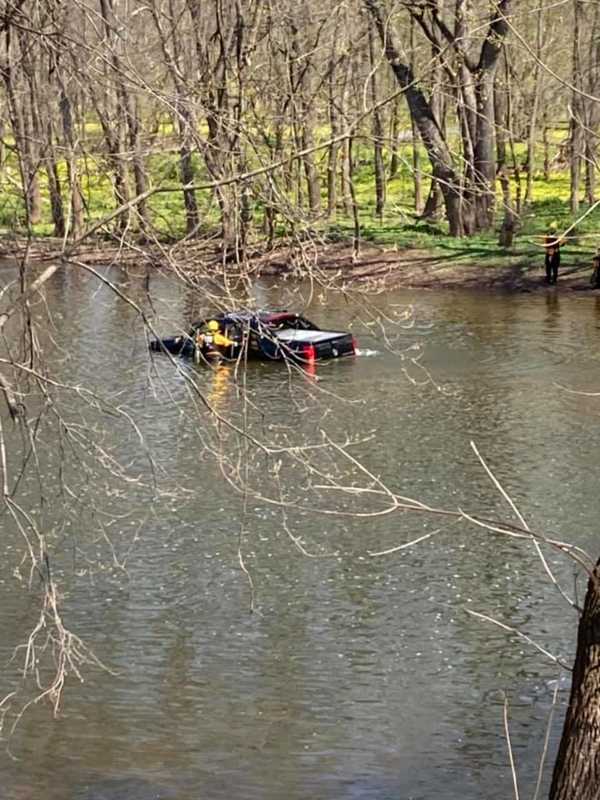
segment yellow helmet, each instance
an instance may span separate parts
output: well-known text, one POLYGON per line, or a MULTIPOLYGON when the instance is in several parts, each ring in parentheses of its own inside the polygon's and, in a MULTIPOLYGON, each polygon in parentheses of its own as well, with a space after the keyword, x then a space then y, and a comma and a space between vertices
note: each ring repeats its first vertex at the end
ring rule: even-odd
POLYGON ((558 226, 556 221, 552 221, 549 226, 549 230, 554 231, 556 231, 558 226))
POLYGON ((207 326, 208 331, 215 332, 219 330, 219 323, 215 320, 212 320, 208 321, 207 326))

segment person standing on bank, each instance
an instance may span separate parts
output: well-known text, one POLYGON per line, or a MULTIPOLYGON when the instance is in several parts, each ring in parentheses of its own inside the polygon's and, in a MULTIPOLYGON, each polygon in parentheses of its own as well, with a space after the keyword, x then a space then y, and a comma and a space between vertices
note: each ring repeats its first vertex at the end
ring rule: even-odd
POLYGON ((562 244, 561 240, 557 236, 557 222, 552 222, 544 239, 546 280, 547 284, 556 284, 558 275, 558 269, 560 265, 560 248, 562 244))
POLYGON ((590 279, 590 283, 593 288, 600 288, 600 248, 599 248, 593 258, 592 261, 593 270, 590 279))

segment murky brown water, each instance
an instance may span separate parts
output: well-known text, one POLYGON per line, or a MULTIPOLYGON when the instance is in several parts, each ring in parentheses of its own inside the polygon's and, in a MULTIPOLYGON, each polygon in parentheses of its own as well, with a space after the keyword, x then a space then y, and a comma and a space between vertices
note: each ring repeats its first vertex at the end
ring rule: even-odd
MULTIPOLYGON (((327 309, 316 296, 306 314, 320 324, 354 330, 362 353, 354 360, 317 368, 318 384, 303 381, 280 365, 251 364, 243 376, 228 370, 210 373, 186 364, 177 372, 165 357, 151 363, 137 315, 89 277, 69 271, 55 278, 45 297, 55 324, 42 344, 63 381, 93 387, 136 421, 146 446, 122 415, 108 415, 64 392, 65 423, 93 425, 102 450, 126 465, 129 484, 72 458, 58 482, 57 422, 47 421, 41 463, 43 482, 23 481, 21 502, 39 512, 50 537, 55 574, 64 591, 64 618, 115 674, 83 667, 84 684, 70 679, 60 719, 53 720, 45 702, 27 710, 0 759, 1 800, 147 800, 160 797, 188 800, 422 799, 499 800, 513 795, 502 722, 503 690, 510 700, 511 734, 523 796, 532 796, 557 669, 529 646, 465 613, 468 607, 519 627, 553 652, 570 658, 574 644, 574 617, 547 581, 530 545, 411 514, 394 513, 371 518, 309 513, 307 507, 374 510, 378 503, 318 488, 335 476, 341 483, 376 487, 346 459, 311 453, 311 472, 283 458, 278 484, 270 471, 276 461, 222 428, 222 439, 187 389, 190 376, 219 411, 262 441, 292 444, 356 440, 348 451, 394 491, 436 505, 512 518, 470 448, 472 439, 531 525, 597 551, 599 398, 583 397, 560 388, 599 391, 599 301, 586 295, 501 296, 399 291, 371 301, 390 316, 413 303, 414 325, 371 325, 365 304, 329 296, 327 309), (280 506, 234 492, 214 465, 218 456, 263 494, 297 504, 283 515, 280 506), (441 526, 446 530, 412 549, 377 558, 369 556, 441 526), (249 613, 252 592, 238 561, 238 544, 255 588, 255 613, 249 613), (307 558, 294 546, 287 529, 319 558, 307 558)), ((36 618, 36 601, 13 573, 24 546, 4 516, 0 568, 1 691, 14 689, 22 656, 8 662, 36 618)), ((197 312, 182 290, 155 279, 149 289, 164 332, 197 312)), ((272 288, 265 284, 255 288, 262 305, 299 307, 297 287, 272 288)), ((110 273, 149 312, 144 281, 110 273)), ((571 593, 574 570, 551 551, 547 557, 571 593)), ((554 749, 562 720, 558 712, 551 740, 554 749)))

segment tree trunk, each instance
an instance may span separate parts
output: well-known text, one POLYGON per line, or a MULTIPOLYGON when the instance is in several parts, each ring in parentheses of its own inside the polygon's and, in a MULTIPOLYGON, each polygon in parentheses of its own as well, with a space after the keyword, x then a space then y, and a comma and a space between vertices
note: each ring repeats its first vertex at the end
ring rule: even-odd
MULTIPOLYGON (((318 171, 316 167, 313 153, 308 153, 302 157, 302 161, 304 168, 308 198, 309 209, 312 216, 318 216, 321 209, 321 202, 320 183, 318 171)), ((308 110, 301 127, 300 138, 300 147, 304 150, 314 147, 315 142, 314 139, 312 114, 308 110)))
POLYGON ((535 171, 535 145, 537 126, 537 118, 540 101, 540 96, 542 88, 540 63, 543 55, 542 49, 543 41, 543 13, 541 7, 537 11, 536 42, 536 54, 537 58, 534 69, 534 91, 529 124, 527 159, 527 181, 525 197, 525 203, 532 203, 533 199, 533 178, 535 171))
POLYGON ((544 160, 543 169, 544 181, 548 182, 550 178, 550 152, 548 134, 548 127, 544 119, 543 134, 544 160))
MULTIPOLYGON (((348 137, 342 141, 341 154, 342 160, 340 174, 340 180, 344 214, 349 217, 353 214, 352 192, 350 186, 351 179, 350 174, 350 142, 348 137)), ((352 67, 351 59, 346 59, 346 67, 343 72, 343 79, 341 89, 341 114, 342 124, 347 128, 349 119, 348 110, 348 97, 350 89, 350 71, 352 67)))
POLYGON ((442 212, 443 198, 439 184, 437 180, 432 179, 431 182, 428 195, 421 217, 424 220, 428 220, 435 221, 440 219, 442 212))
MULTIPOLYGON (((105 92, 105 104, 103 108, 91 87, 90 91, 97 116, 103 131, 107 154, 107 161, 111 174, 111 180, 114 196, 115 207, 119 208, 130 200, 127 165, 123 155, 126 150, 123 116, 113 99, 105 92)), ((123 233, 130 225, 131 209, 126 209, 117 216, 115 222, 116 230, 123 233)))
POLYGON ((71 200, 71 234, 76 238, 82 234, 84 227, 84 204, 80 186, 77 158, 75 150, 75 138, 73 130, 73 121, 71 101, 65 89, 64 83, 59 74, 60 89, 59 98, 59 104, 66 150, 67 174, 71 200))
POLYGON ((585 152, 585 202, 590 205, 595 202, 595 183, 596 161, 595 142, 591 135, 586 135, 585 152))
MULTIPOLYGON (((585 199, 588 204, 592 204, 595 200, 595 188, 597 163, 596 159, 597 151, 597 130, 600 119, 600 111, 597 104, 588 98, 582 98, 585 108, 585 199)), ((593 11, 587 11, 585 30, 587 34, 587 61, 585 71, 585 88, 589 94, 597 95, 600 85, 600 51, 598 44, 600 33, 600 9, 597 3, 592 6, 593 11)))
POLYGON ((54 227, 54 236, 61 238, 65 235, 66 229, 64 208, 60 180, 54 145, 54 126, 50 117, 47 126, 47 147, 45 160, 52 219, 54 227))
MULTIPOLYGON (((418 131, 414 120, 411 116, 412 152, 412 168, 413 176, 414 206, 416 214, 419 215, 422 210, 422 174, 420 166, 419 140, 418 131)), ((410 67, 413 72, 415 68, 414 64, 415 42, 414 32, 415 22, 411 15, 410 38, 410 44, 411 60, 410 67)), ((432 113, 436 114, 433 105, 433 97, 436 93, 432 91, 431 97, 432 113)), ((435 116, 439 121, 439 117, 435 116)))
POLYGON ((169 4, 169 19, 172 27, 167 31, 163 29, 162 18, 155 4, 151 4, 151 11, 159 36, 164 58, 175 88, 175 120, 174 124, 179 136, 179 169, 184 203, 187 237, 197 234, 199 224, 198 206, 195 191, 192 187, 195 177, 195 173, 192 156, 192 146, 196 127, 192 106, 189 101, 191 92, 185 80, 185 62, 181 55, 181 37, 177 25, 180 20, 172 1, 169 4))
MULTIPOLYGON (((570 207, 571 213, 576 214, 579 208, 579 199, 581 168, 581 160, 583 140, 583 134, 581 122, 582 101, 578 93, 573 91, 572 98, 570 129, 570 207)), ((575 0, 574 7, 573 46, 573 74, 572 81, 575 88, 581 88, 580 42, 581 0, 575 0)))
POLYGON ((397 175, 399 164, 399 109, 400 97, 394 99, 392 107, 390 130, 390 139, 391 153, 389 171, 389 178, 392 179, 397 175))
POLYGON ((409 66, 403 63, 400 56, 401 48, 396 42, 392 29, 388 24, 388 18, 381 4, 381 0, 364 0, 367 9, 372 16, 385 50, 385 54, 399 85, 404 91, 411 115, 418 129, 431 163, 433 176, 439 180, 444 199, 450 234, 454 236, 460 236, 464 234, 463 206, 460 179, 454 168, 451 154, 437 121, 432 112, 431 107, 417 83, 409 66))
MULTIPOLYGON (((439 46, 432 46, 432 57, 436 59, 436 65, 433 72, 432 92, 430 100, 433 114, 438 121, 441 130, 444 136, 446 136, 446 113, 447 105, 444 99, 444 94, 442 86, 443 75, 441 66, 439 62, 440 56, 439 46)), ((438 180, 432 177, 427 198, 421 216, 423 220, 437 221, 441 218, 443 211, 443 198, 438 180)))
POLYGON ((572 686, 559 749, 554 768, 549 800, 597 800, 600 795, 600 560, 589 580, 582 614, 579 621, 576 654, 572 680, 572 686))
MULTIPOLYGON (((332 50, 328 68, 328 108, 331 136, 333 140, 341 134, 341 112, 340 103, 343 103, 343 97, 345 89, 345 78, 342 77, 342 90, 340 95, 337 83, 339 72, 344 76, 346 71, 344 63, 347 59, 346 54, 339 58, 338 53, 338 40, 340 33, 340 20, 336 17, 332 50)), ((339 154, 341 143, 337 141, 331 143, 328 149, 327 176, 327 220, 334 220, 337 212, 337 190, 338 186, 337 177, 339 162, 339 154)))
POLYGON ((348 136, 347 143, 348 175, 348 184, 350 195, 352 212, 353 226, 353 258, 357 259, 360 252, 360 224, 359 213, 354 184, 353 138, 348 136))
POLYGON ((516 219, 510 193, 510 182, 506 162, 506 131, 510 129, 510 123, 509 104, 505 87, 496 82, 494 97, 496 129, 497 133, 496 139, 497 165, 497 174, 501 185, 503 202, 503 219, 498 242, 499 246, 508 250, 512 245, 514 236, 516 219))
POLYGON ((191 188, 195 177, 192 158, 192 151, 188 141, 189 137, 185 129, 189 123, 187 120, 180 120, 180 131, 181 143, 179 152, 180 160, 180 176, 183 187, 183 194, 186 222, 186 232, 189 237, 197 232, 199 224, 199 216, 195 190, 191 188))
POLYGON ((27 226, 33 223, 32 213, 35 205, 35 189, 33 179, 35 172, 35 168, 31 158, 31 154, 25 124, 22 105, 17 96, 17 84, 18 76, 15 72, 12 62, 14 58, 10 37, 6 35, 6 52, 1 71, 6 91, 11 125, 15 142, 20 173, 24 204, 25 222, 27 226))
POLYGON ((499 237, 499 246, 505 249, 510 249, 512 246, 516 225, 517 219, 512 202, 510 191, 510 181, 505 169, 503 167, 499 173, 499 178, 502 190, 504 215, 499 237))
POLYGON ((572 214, 577 214, 579 209, 579 198, 581 174, 581 158, 582 134, 581 127, 577 118, 574 115, 571 119, 570 148, 570 209, 572 214))
POLYGON ((377 106, 378 98, 377 65, 375 55, 375 33, 372 23, 369 27, 369 57, 371 77, 371 100, 373 108, 372 119, 375 189, 375 215, 381 219, 384 213, 386 184, 385 177, 385 169, 383 155, 383 126, 381 116, 381 111, 377 106))
POLYGON ((30 94, 29 102, 25 102, 23 112, 24 129, 28 151, 28 161, 30 168, 28 193, 29 213, 29 220, 31 224, 36 224, 40 222, 42 218, 42 201, 38 171, 38 166, 40 162, 38 149, 38 145, 33 143, 39 142, 41 137, 36 129, 32 99, 30 94))
POLYGON ((4 109, 0 107, 0 178, 4 177, 5 168, 6 170, 6 156, 5 133, 5 123, 3 117, 5 113, 4 109))
MULTIPOLYGON (((120 57, 116 49, 122 46, 122 39, 116 33, 120 28, 120 24, 115 16, 114 7, 114 0, 100 0, 101 17, 103 21, 106 40, 109 44, 112 55, 111 59, 116 87, 117 103, 124 118, 133 169, 135 189, 136 195, 142 195, 147 189, 147 180, 141 144, 140 121, 137 101, 135 96, 131 93, 125 82, 120 57)), ((148 207, 146 201, 142 200, 137 203, 136 208, 141 229, 146 229, 149 225, 148 207)), ((120 191, 126 189, 121 183, 120 191)), ((118 194, 119 189, 116 187, 115 193, 118 194)))
MULTIPOLYGON (((118 208, 130 201, 129 179, 126 152, 125 114, 121 104, 119 86, 122 79, 117 51, 118 41, 116 35, 118 27, 113 20, 112 4, 107 0, 100 0, 100 7, 104 28, 105 41, 111 54, 110 62, 104 65, 104 79, 107 87, 106 91, 97 93, 94 84, 88 88, 104 134, 108 156, 108 162, 112 171, 112 181, 115 205, 118 208), (116 88, 112 88, 112 79, 116 80, 116 88)), ((122 233, 130 227, 132 212, 129 208, 119 214, 115 222, 117 231, 122 233)))
MULTIPOLYGON (((418 132, 413 119, 412 122, 412 160, 413 176, 414 198, 414 207, 417 215, 421 214, 423 206, 422 195, 422 174, 420 164, 419 141, 418 132)), ((433 180, 432 185, 436 182, 433 180)))
POLYGON ((502 170, 506 163, 506 154, 507 136, 506 123, 507 115, 506 110, 507 104, 506 89, 501 80, 496 80, 494 91, 494 107, 496 131, 496 169, 498 174, 502 170))
POLYGON ((494 141, 494 77, 509 29, 506 17, 510 10, 510 0, 501 0, 496 5, 486 38, 483 44, 477 70, 476 98, 477 106, 477 131, 474 150, 474 170, 476 225, 478 230, 487 230, 493 227, 495 220, 495 176, 494 141))
MULTIPOLYGON (((340 146, 340 142, 332 142, 329 147, 328 152, 327 175, 327 216, 328 220, 332 220, 336 217, 337 199, 337 180, 338 158, 340 146)), ((333 63, 330 65, 329 82, 329 115, 332 140, 340 134, 340 128, 339 111, 337 107, 337 100, 335 96, 335 67, 333 63)))
MULTIPOLYGON (((141 142, 141 127, 138 103, 136 98, 130 92, 123 82, 120 87, 120 91, 127 124, 127 129, 133 167, 134 182, 136 195, 142 195, 148 190, 148 184, 141 142)), ((142 232, 149 228, 149 214, 146 200, 139 200, 136 207, 142 232)))
POLYGON ((341 187, 345 216, 352 216, 353 210, 351 183, 350 152, 350 139, 348 138, 343 141, 342 156, 341 187))

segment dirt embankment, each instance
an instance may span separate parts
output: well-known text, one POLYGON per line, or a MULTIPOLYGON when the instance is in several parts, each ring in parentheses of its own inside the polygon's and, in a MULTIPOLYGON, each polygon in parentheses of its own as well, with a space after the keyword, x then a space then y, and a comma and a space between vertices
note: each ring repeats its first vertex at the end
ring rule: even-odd
MULTIPOLYGON (((371 245, 362 247, 358 257, 354 257, 351 247, 342 244, 310 245, 303 257, 289 247, 280 247, 266 253, 254 252, 242 269, 254 277, 285 275, 304 277, 310 269, 315 276, 333 284, 367 285, 372 287, 441 288, 501 291, 554 291, 558 288, 581 291, 594 291, 590 285, 590 264, 570 265, 560 269, 557 287, 546 285, 542 257, 535 263, 509 263, 501 257, 485 266, 464 262, 460 257, 438 254, 423 250, 405 250, 387 249, 371 245)), ((117 264, 145 269, 168 268, 168 250, 147 245, 130 249, 102 241, 79 248, 75 259, 90 264, 117 264)), ((57 240, 39 240, 32 242, 0 239, 0 260, 18 261, 26 255, 32 261, 45 262, 62 258, 61 243, 57 240)), ((188 272, 223 273, 223 260, 215 252, 211 253, 192 244, 188 246, 176 245, 169 251, 181 270, 188 272)), ((241 267, 229 262, 224 268, 234 274, 241 267)))
MULTIPOLYGON (((462 261, 458 258, 450 256, 439 256, 432 252, 408 249, 399 251, 379 248, 373 246, 362 249, 358 258, 354 258, 350 248, 333 245, 322 247, 317 254, 316 266, 327 275, 339 275, 341 280, 357 284, 368 284, 389 287, 424 288, 431 289, 440 288, 507 291, 556 291, 556 286, 547 286, 542 257, 538 263, 506 263, 500 256, 495 263, 483 266, 462 261)), ((558 287, 573 290, 591 290, 590 282, 591 268, 588 264, 579 266, 570 265, 559 271, 558 287)), ((280 274, 290 268, 277 252, 269 257, 264 257, 260 272, 264 274, 280 274)))

